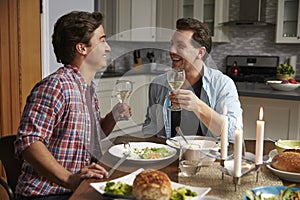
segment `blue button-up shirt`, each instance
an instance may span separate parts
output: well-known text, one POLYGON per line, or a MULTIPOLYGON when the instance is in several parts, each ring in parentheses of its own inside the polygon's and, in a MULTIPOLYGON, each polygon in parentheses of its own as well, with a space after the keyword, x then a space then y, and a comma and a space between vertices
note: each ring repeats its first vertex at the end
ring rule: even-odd
MULTIPOLYGON (((203 85, 201 90, 200 99, 217 112, 223 114, 225 105, 227 107, 228 125, 228 136, 230 140, 234 140, 234 133, 237 128, 243 128, 242 110, 235 84, 228 76, 223 74, 221 71, 204 66, 203 72, 204 72, 202 79, 203 85)), ((171 135, 170 111, 167 109, 170 104, 169 93, 171 89, 167 83, 166 74, 162 74, 154 79, 150 85, 149 90, 149 106, 148 104, 146 119, 143 125, 143 134, 156 134, 165 137, 170 137, 171 135)), ((205 136, 215 137, 207 127, 200 121, 202 132, 205 136)))

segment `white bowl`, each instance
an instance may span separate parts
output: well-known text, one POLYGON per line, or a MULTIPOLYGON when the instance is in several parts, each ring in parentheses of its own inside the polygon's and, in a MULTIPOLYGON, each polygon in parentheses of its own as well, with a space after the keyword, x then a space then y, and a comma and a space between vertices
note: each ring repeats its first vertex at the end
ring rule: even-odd
POLYGON ((280 83, 283 81, 274 80, 270 80, 265 83, 270 86, 272 88, 276 90, 287 91, 291 91, 297 89, 300 85, 300 83, 292 84, 294 83, 284 83, 286 84, 280 83))

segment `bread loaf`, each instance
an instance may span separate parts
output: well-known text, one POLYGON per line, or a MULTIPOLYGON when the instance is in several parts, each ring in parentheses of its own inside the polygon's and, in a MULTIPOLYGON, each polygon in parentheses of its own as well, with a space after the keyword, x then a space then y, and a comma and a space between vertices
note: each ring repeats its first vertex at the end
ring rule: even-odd
POLYGON ((284 152, 280 153, 273 157, 273 161, 277 161, 271 165, 274 168, 283 171, 298 173, 300 173, 300 151, 298 150, 285 150, 284 152))
POLYGON ((171 182, 168 176, 168 175, 161 171, 151 169, 147 169, 142 172, 136 176, 135 180, 134 180, 132 192, 135 197, 140 200, 169 200, 171 196, 172 191, 171 182))

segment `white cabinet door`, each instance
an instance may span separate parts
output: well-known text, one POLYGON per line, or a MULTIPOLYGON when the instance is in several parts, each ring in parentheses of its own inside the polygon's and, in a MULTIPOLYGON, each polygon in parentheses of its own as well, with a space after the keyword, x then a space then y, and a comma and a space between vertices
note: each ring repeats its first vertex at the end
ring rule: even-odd
POLYGON ((109 13, 113 12, 115 15, 115 19, 105 19, 107 22, 110 21, 110 24, 106 23, 105 22, 106 26, 115 26, 116 28, 112 30, 112 35, 108 35, 114 40, 131 41, 155 41, 156 29, 156 0, 115 0, 115 3, 108 3, 112 0, 104 0, 102 3, 103 8, 99 9, 104 13, 109 13))
POLYGON ((98 81, 96 91, 98 98, 99 102, 99 106, 101 114, 101 117, 105 117, 112 109, 114 105, 118 102, 117 98, 114 98, 113 95, 113 87, 118 79, 119 78, 103 78, 96 80, 98 81))
POLYGON ((126 76, 115 78, 104 78, 100 79, 96 90, 99 101, 99 105, 102 117, 103 117, 112 110, 113 106, 118 102, 117 98, 113 97, 113 88, 117 80, 129 80, 133 82, 133 91, 132 93, 126 102, 131 108, 132 116, 129 120, 125 121, 119 121, 114 129, 115 130, 135 126, 143 123, 145 119, 146 112, 148 103, 148 89, 151 79, 146 75, 135 75, 133 76, 126 76))
POLYGON ((299 139, 300 137, 299 117, 300 113, 300 105, 299 101, 294 101, 274 99, 261 98, 247 97, 241 96, 240 99, 243 111, 243 120, 244 126, 243 130, 245 139, 256 139, 256 122, 259 117, 259 111, 260 107, 263 107, 264 114, 263 119, 265 122, 265 139, 269 137, 275 140, 280 139, 299 139))
POLYGON ((156 25, 156 0, 132 0, 131 25, 132 31, 131 40, 134 41, 155 41, 156 25))
POLYGON ((223 26, 222 27, 222 23, 228 21, 229 4, 229 0, 179 0, 179 7, 178 5, 179 11, 179 17, 189 17, 196 18, 205 23, 206 23, 212 32, 213 37, 212 38, 213 42, 229 42, 229 41, 227 33, 227 27, 223 26))
POLYGON ((278 0, 277 20, 276 31, 276 43, 300 43, 300 1, 298 0, 278 0))
POLYGON ((156 5, 157 3, 156 18, 157 27, 156 37, 156 41, 165 41, 169 42, 171 39, 172 34, 173 36, 173 30, 177 29, 176 28, 176 21, 178 18, 178 0, 157 0, 156 5))

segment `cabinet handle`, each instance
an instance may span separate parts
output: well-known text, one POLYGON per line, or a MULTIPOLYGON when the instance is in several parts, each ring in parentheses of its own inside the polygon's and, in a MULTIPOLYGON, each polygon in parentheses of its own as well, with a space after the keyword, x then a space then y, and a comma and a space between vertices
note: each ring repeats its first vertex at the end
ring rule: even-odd
POLYGON ((297 39, 300 39, 300 36, 297 36, 297 39))

